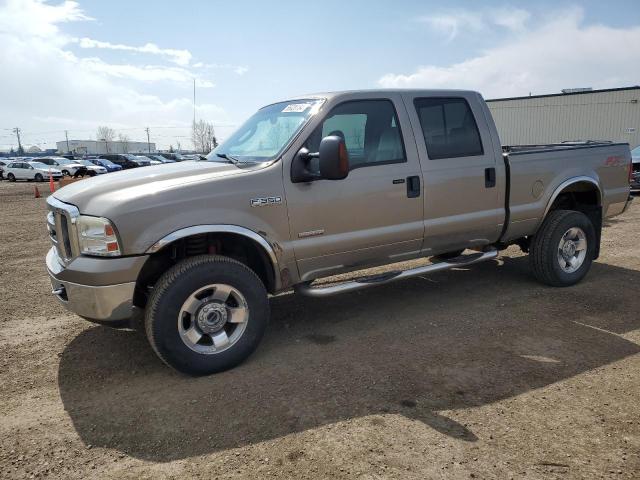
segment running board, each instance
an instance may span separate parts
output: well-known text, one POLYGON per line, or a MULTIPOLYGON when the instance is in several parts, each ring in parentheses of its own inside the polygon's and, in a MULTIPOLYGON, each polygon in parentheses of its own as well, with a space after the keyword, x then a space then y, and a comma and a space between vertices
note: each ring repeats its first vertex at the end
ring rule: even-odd
POLYGON ((497 258, 498 254, 497 250, 493 249, 485 252, 459 256, 448 260, 406 270, 385 272, 381 274, 363 277, 337 284, 324 287, 320 286, 314 287, 308 282, 294 286, 295 291, 306 296, 315 297, 325 297, 357 290, 388 283, 404 279, 470 265, 497 258))

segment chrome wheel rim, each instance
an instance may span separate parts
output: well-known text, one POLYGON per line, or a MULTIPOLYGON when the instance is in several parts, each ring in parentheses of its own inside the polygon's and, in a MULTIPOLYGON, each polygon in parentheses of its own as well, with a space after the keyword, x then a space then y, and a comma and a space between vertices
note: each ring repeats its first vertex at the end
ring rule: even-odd
POLYGON ((566 231, 560 240, 558 247, 557 260, 562 270, 567 273, 573 273, 581 267, 586 257, 587 249, 586 233, 580 227, 572 227, 566 231))
POLYGON ((243 295, 235 288, 225 284, 210 284, 199 289, 192 293, 183 304, 178 315, 178 329, 180 337, 187 347, 200 354, 218 354, 232 347, 241 337, 246 329, 249 317, 249 308, 243 295))

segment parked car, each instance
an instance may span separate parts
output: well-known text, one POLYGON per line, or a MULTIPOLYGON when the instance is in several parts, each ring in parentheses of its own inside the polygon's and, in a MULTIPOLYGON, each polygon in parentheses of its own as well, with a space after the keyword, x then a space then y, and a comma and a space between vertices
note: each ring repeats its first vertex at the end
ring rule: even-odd
POLYGON ((139 163, 134 161, 129 158, 124 154, 102 154, 97 158, 108 160, 111 162, 120 166, 124 169, 128 169, 140 167, 139 163))
POLYGON ((631 188, 635 190, 640 189, 640 146, 638 146, 631 150, 632 160, 631 185, 631 188))
POLYGON ((177 163, 175 162, 177 161, 166 158, 161 155, 157 154, 147 154, 146 156, 151 159, 163 163, 177 163))
POLYGON ((77 160, 77 162, 85 166, 90 172, 94 172, 97 174, 104 174, 108 173, 108 169, 106 167, 99 165, 94 164, 94 163, 89 160, 85 159, 80 159, 82 160, 77 160))
POLYGON ((3 159, 0 159, 0 180, 2 180, 5 178, 4 169, 11 161, 3 159))
POLYGON ((123 170, 122 166, 116 164, 108 160, 99 158, 88 158, 86 160, 97 166, 104 167, 108 173, 112 172, 121 171, 123 170))
MULTIPOLYGON (((628 178, 631 156, 628 143, 582 143, 502 147, 489 109, 479 93, 456 90, 381 90, 326 93, 279 102, 261 109, 209 155, 209 162, 185 162, 154 170, 151 176, 143 168, 115 178, 98 178, 65 187, 48 198, 50 232, 73 239, 68 245, 54 241, 46 261, 56 298, 68 309, 86 318, 108 323, 126 320, 138 309, 144 310, 145 330, 155 353, 168 365, 188 374, 210 374, 234 367, 254 352, 267 327, 270 314, 268 296, 294 288, 296 293, 319 298, 496 259, 500 250, 516 244, 529 255, 531 271, 540 282, 555 287, 568 287, 582 280, 599 254, 602 220, 624 212, 630 201, 628 178), (317 279, 383 264, 396 264, 379 275, 354 274, 353 279, 317 284, 317 279), (434 262, 402 267, 401 261, 431 256, 434 262)), ((477 288, 483 288, 487 297, 500 294, 478 278, 477 288)))
POLYGON ((126 157, 132 161, 138 163, 139 166, 150 166, 152 161, 148 158, 131 154, 125 154, 126 157))
MULTIPOLYGON (((75 175, 78 171, 80 169, 86 168, 82 163, 62 157, 55 157, 46 157, 38 158, 38 162, 42 163, 46 165, 54 167, 60 170, 63 175, 71 176, 75 175)), ((98 172, 90 172, 89 175, 96 175, 98 172)))
POLYGON ((181 154, 177 153, 159 153, 159 155, 169 160, 172 160, 178 162, 186 160, 181 154))
POLYGON ((50 175, 55 180, 59 180, 62 176, 62 172, 56 168, 50 166, 39 162, 35 162, 13 161, 4 169, 7 179, 10 181, 22 180, 42 182, 49 179, 50 175))
POLYGON ((186 154, 188 155, 183 155, 184 160, 200 161, 207 160, 207 157, 203 155, 197 154, 186 154))
POLYGON ((145 162, 149 164, 150 165, 159 165, 163 163, 165 163, 150 157, 150 156, 147 155, 134 155, 135 158, 136 156, 136 161, 145 163, 145 162))

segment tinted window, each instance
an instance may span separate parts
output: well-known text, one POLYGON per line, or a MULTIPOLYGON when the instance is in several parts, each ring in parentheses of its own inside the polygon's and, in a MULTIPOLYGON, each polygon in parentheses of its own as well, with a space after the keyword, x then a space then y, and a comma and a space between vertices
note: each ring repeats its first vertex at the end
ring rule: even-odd
MULTIPOLYGON (((332 109, 323 122, 312 134, 307 141, 307 148, 313 152, 318 152, 321 138, 331 135, 336 135, 344 139, 349 155, 349 161, 351 169, 359 167, 379 164, 403 162, 407 160, 395 110, 391 101, 387 100, 346 101, 332 109)), ((317 170, 317 160, 310 168, 317 170)))
POLYGON ((483 149, 479 133, 475 119, 467 102, 461 98, 422 98, 414 101, 421 126, 428 153, 430 159, 435 159, 482 155, 483 149))

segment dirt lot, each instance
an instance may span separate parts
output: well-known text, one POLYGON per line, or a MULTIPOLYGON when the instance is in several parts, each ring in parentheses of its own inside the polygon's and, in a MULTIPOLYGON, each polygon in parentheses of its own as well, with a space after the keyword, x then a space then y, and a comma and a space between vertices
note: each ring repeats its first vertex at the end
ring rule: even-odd
POLYGON ((323 300, 286 295, 272 299, 272 322, 260 349, 240 368, 207 378, 189 378, 169 370, 154 355, 141 332, 98 327, 68 313, 51 298, 43 258, 48 247, 44 223, 45 199, 33 199, 33 184, 0 184, 0 478, 153 478, 176 477, 229 478, 640 478, 640 201, 604 230, 602 255, 583 284, 565 290, 540 286, 529 274, 526 257, 510 248, 502 260, 323 300))

